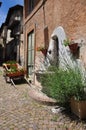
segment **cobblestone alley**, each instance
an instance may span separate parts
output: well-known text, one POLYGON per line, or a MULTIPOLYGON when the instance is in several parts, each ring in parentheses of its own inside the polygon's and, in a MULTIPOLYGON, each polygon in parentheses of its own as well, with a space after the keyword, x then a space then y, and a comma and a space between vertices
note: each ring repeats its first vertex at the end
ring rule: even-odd
POLYGON ((6 83, 4 78, 3 75, 3 71, 1 67, 0 69, 0 130, 84 130, 85 126, 85 122, 84 125, 84 127, 82 122, 78 123, 78 126, 77 123, 78 122, 70 121, 69 117, 66 117, 63 113, 63 116, 60 112, 59 115, 56 115, 52 113, 51 108, 54 106, 49 106, 41 104, 42 103, 37 102, 34 100, 29 96, 30 90, 31 89, 29 85, 25 83, 20 84, 16 84, 16 88, 11 85, 9 84, 11 83, 6 83))

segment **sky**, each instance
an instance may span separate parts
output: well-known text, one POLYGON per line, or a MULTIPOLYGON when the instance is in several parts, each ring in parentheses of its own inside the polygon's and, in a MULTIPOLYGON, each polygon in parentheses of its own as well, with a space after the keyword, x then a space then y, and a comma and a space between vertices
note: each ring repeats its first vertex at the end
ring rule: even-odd
POLYGON ((1 3, 2 1, 2 4, 0 8, 0 25, 1 27, 2 23, 4 23, 8 12, 9 8, 14 6, 18 4, 21 5, 25 4, 24 3, 24 0, 0 0, 1 3))

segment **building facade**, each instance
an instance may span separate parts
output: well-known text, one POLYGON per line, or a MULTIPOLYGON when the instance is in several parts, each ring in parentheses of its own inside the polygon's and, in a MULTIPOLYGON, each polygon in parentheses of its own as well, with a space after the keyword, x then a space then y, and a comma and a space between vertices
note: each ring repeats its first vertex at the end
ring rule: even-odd
MULTIPOLYGON (((84 44, 86 40, 86 14, 85 16, 86 8, 86 1, 84 0, 80 1, 82 0, 66 0, 66 2, 63 0, 24 0, 24 42, 25 46, 24 50, 25 58, 25 66, 29 75, 31 75, 36 66, 37 60, 40 54, 42 53, 37 52, 37 48, 41 46, 44 47, 48 48, 49 44, 49 41, 51 37, 51 35, 56 27, 61 26, 63 27, 67 36, 67 37, 72 38, 79 41, 80 40, 84 39, 84 43, 83 41, 84 44)), ((83 61, 85 65, 86 63, 85 44, 80 50, 81 51, 79 56, 83 61)))
POLYGON ((24 58, 24 51, 23 36, 23 6, 19 5, 17 5, 15 6, 10 8, 7 15, 6 19, 6 23, 5 21, 7 27, 7 31, 6 46, 6 60, 15 60, 19 63, 23 64, 24 58))

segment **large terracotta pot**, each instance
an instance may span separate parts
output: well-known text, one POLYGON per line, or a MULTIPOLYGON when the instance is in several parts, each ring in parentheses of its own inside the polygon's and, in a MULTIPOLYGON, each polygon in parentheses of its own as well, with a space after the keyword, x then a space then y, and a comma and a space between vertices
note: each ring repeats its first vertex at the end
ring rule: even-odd
POLYGON ((81 119, 86 119, 86 101, 78 101, 73 98, 71 98, 71 111, 81 119))

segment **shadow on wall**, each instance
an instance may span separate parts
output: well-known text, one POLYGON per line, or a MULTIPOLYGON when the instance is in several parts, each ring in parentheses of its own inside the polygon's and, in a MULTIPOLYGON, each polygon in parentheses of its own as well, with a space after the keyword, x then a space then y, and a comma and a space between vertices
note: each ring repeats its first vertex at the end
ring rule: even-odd
POLYGON ((14 40, 10 41, 6 46, 6 61, 11 60, 16 60, 17 52, 17 48, 16 41, 14 40))

